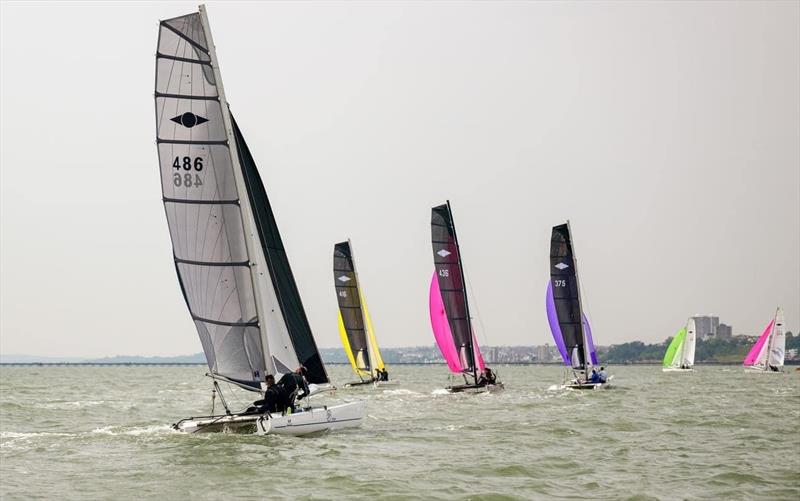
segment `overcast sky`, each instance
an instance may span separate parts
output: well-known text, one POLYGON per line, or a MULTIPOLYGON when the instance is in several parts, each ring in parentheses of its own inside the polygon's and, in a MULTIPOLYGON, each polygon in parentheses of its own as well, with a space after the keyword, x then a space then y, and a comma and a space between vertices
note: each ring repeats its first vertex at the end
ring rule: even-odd
MULTIPOLYGON (((451 200, 466 268, 474 293, 473 309, 482 319, 481 344, 552 344, 544 307, 551 226, 571 219, 585 297, 597 344, 661 340, 675 333, 693 313, 715 313, 738 333, 758 334, 781 304, 790 331, 800 328, 800 3, 792 2, 442 3, 398 2, 209 3, 208 10, 228 99, 259 165, 318 345, 339 346, 331 268, 333 243, 352 237, 360 276, 382 346, 433 344, 426 304, 431 272, 430 207, 451 200)), ((195 3, 2 3, 2 24, 0 352, 57 356, 166 355, 197 353, 202 348, 178 288, 160 190, 153 99, 157 21, 195 11, 195 3)))

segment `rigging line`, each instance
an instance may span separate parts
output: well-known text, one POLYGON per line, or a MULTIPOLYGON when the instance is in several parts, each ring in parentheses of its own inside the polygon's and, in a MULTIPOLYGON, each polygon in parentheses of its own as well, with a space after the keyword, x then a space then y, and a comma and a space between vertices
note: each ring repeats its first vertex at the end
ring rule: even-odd
POLYGON ((481 328, 481 332, 482 338, 484 345, 488 346, 488 339, 486 333, 486 329, 482 319, 482 316, 479 310, 478 302, 473 290, 471 282, 468 276, 465 271, 464 277, 468 287, 469 291, 473 298, 473 303, 475 307, 475 311, 481 328))

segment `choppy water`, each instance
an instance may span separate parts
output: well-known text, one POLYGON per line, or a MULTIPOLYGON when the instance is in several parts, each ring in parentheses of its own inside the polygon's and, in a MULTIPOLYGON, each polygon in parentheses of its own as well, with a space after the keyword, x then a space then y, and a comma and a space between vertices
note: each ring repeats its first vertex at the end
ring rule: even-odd
MULTIPOLYGON (((44 498, 170 498, 217 499, 223 497, 329 499, 333 498, 534 499, 555 497, 663 499, 800 499, 800 372, 777 375, 744 374, 740 367, 701 367, 694 374, 663 374, 658 367, 613 367, 617 389, 591 392, 552 391, 551 386, 562 380, 562 370, 553 366, 497 367, 508 388, 501 394, 451 395, 437 391, 449 381, 443 366, 393 367, 391 375, 403 381, 400 389, 380 390, 365 388, 338 391, 337 398, 368 400, 367 418, 362 428, 303 438, 221 434, 187 435, 172 431, 168 425, 180 418, 210 411, 210 383, 199 367, 5 367, 0 370, 0 495, 3 499, 44 498)), ((333 380, 340 384, 350 379, 348 367, 329 367, 333 380)))

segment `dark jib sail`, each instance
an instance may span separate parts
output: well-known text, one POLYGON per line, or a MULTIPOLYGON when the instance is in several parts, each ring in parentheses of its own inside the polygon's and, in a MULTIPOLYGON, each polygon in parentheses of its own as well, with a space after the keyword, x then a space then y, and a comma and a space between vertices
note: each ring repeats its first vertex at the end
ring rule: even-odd
POLYGON ((432 208, 431 219, 432 248, 436 275, 442 299, 455 346, 462 366, 465 373, 476 374, 476 370, 471 322, 464 281, 462 264, 449 202, 432 208))
POLYGON ((362 310, 361 297, 354 266, 349 241, 335 243, 333 258, 333 276, 340 314, 354 362, 357 370, 371 374, 369 351, 369 342, 364 322, 364 315, 362 310))
POLYGON ((551 284, 553 293, 553 301, 565 347, 574 369, 585 369, 585 360, 584 337, 582 329, 582 316, 574 256, 572 243, 568 224, 564 224, 553 227, 551 240, 550 261, 551 284))
POLYGON ((271 278, 298 360, 308 371, 307 378, 309 383, 323 384, 329 381, 311 330, 277 225, 268 197, 254 160, 235 119, 231 117, 238 154, 257 228, 271 278))

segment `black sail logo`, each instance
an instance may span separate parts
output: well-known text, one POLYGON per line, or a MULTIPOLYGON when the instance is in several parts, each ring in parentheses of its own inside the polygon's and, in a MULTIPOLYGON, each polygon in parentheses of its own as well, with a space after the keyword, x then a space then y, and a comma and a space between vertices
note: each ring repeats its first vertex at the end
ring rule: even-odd
POLYGON ((174 122, 180 124, 188 128, 191 128, 197 125, 199 125, 208 121, 209 120, 205 118, 190 112, 187 112, 183 114, 170 119, 174 122))

